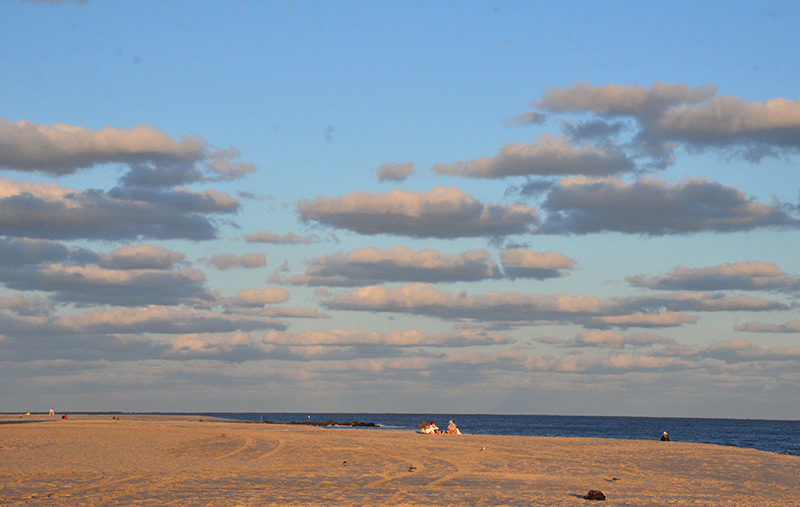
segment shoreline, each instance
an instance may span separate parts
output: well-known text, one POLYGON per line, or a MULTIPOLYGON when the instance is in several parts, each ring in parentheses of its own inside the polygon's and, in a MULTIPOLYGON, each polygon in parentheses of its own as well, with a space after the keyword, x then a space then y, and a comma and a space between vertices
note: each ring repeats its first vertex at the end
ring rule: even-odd
MULTIPOLYGON (((711 444, 800 456, 800 421, 786 420, 681 418, 582 416, 517 416, 432 414, 437 420, 456 419, 460 430, 467 434, 639 440, 644 441, 657 440, 666 429, 673 441, 711 444), (608 419, 619 419, 620 423, 610 423, 608 419), (522 423, 508 419, 525 418, 522 423), (643 422, 637 424, 630 421, 638 419, 643 422), (761 424, 743 425, 742 422, 761 424), (719 424, 720 421, 733 424, 719 424)), ((187 419, 225 420, 231 422, 298 425, 334 428, 359 427, 389 430, 416 430, 422 417, 430 418, 430 415, 394 413, 310 413, 255 413, 217 412, 203 413, 175 412, 171 413, 104 411, 100 412, 74 412, 71 417, 79 415, 116 418, 120 417, 133 418, 153 417, 178 420, 187 419)), ((14 423, 18 418, 35 420, 54 418, 43 412, 26 414, 0 412, 0 425, 14 423)), ((60 412, 55 416, 60 419, 60 412)))
POLYGON ((410 430, 374 431, 362 428, 344 428, 342 432, 311 426, 251 423, 200 416, 122 415, 119 420, 103 415, 71 414, 65 421, 58 416, 35 416, 41 424, 0 424, 0 457, 5 465, 0 473, 0 502, 4 505, 96 505, 100 504, 189 505, 483 505, 584 505, 583 496, 590 490, 602 490, 610 505, 790 505, 796 502, 796 485, 800 470, 800 457, 711 444, 592 438, 483 435, 422 435, 410 430))

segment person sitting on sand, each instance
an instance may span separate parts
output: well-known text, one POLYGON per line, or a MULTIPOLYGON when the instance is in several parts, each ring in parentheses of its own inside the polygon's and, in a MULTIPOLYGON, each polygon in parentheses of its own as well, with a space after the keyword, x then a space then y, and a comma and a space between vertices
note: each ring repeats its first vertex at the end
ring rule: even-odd
POLYGON ((423 420, 421 424, 420 423, 420 428, 419 432, 424 434, 428 434, 433 433, 433 431, 430 427, 430 425, 423 420))
POLYGON ((440 433, 440 431, 433 421, 428 425, 428 427, 429 433, 433 433, 436 434, 440 433))
POLYGON ((660 441, 670 441, 670 439, 667 432, 663 432, 662 437, 661 435, 660 441))
POLYGON ((452 420, 450 420, 448 426, 448 427, 445 433, 450 434, 461 434, 461 433, 452 420))

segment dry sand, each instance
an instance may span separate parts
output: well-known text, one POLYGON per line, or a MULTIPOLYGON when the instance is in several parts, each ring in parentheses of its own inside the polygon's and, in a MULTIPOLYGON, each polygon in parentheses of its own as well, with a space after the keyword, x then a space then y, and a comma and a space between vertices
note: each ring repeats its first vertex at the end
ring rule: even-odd
POLYGON ((367 429, 337 429, 220 421, 197 417, 123 416, 115 422, 110 415, 70 415, 67 420, 45 416, 0 416, 0 505, 82 506, 86 505, 223 506, 254 505, 534 505, 551 506, 596 504, 582 498, 590 489, 601 490, 608 499, 599 505, 653 506, 658 505, 736 505, 781 506, 800 505, 800 457, 720 446, 674 442, 474 435, 422 435, 414 432, 367 429))

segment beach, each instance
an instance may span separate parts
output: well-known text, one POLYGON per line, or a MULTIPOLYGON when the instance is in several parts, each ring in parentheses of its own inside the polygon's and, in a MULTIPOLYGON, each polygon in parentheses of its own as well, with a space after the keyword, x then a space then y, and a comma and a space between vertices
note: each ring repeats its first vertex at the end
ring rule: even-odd
POLYGON ((725 446, 690 443, 604 439, 479 435, 424 435, 411 431, 352 428, 324 428, 293 425, 234 422, 195 416, 93 415, 69 414, 68 420, 56 415, 0 415, 0 504, 61 506, 108 505, 198 506, 213 505, 424 505, 551 506, 595 504, 583 498, 589 490, 601 490, 607 499, 602 505, 648 506, 657 505, 799 505, 800 457, 725 446))

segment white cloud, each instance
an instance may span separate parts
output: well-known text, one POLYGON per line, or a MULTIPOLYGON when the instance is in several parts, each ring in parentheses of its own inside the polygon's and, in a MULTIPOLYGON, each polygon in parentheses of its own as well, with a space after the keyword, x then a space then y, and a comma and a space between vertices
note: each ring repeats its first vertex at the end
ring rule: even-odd
POLYGON ((561 254, 553 252, 537 252, 520 248, 500 250, 500 260, 503 266, 503 270, 506 276, 513 279, 518 278, 532 278, 541 279, 565 276, 565 270, 571 270, 575 268, 575 261, 561 254))
POLYGON ((627 281, 635 286, 661 290, 698 290, 702 291, 717 290, 800 290, 800 278, 788 276, 777 265, 761 261, 729 263, 712 267, 698 268, 677 267, 671 272, 664 276, 647 277, 643 275, 638 275, 626 277, 627 281))
POLYGON ((800 333, 800 320, 795 320, 780 324, 770 324, 766 323, 750 322, 735 326, 734 330, 749 332, 772 333, 800 333))
POLYGON ((470 237, 494 237, 531 232, 535 227, 538 213, 530 207, 518 204, 505 205, 493 204, 484 204, 454 187, 437 186, 426 192, 395 190, 377 195, 369 191, 355 192, 339 197, 317 197, 312 200, 300 200, 297 204, 298 215, 303 222, 314 222, 367 235, 386 234, 424 238, 428 237, 445 238, 470 237))
POLYGON ((212 239, 216 234, 216 227, 205 215, 235 213, 240 206, 237 200, 224 193, 212 189, 196 192, 187 189, 163 190, 139 190, 115 188, 110 191, 70 189, 53 184, 18 181, 0 178, 0 235, 53 239, 100 239, 111 240, 147 238, 166 239, 182 238, 195 240, 212 239))
POLYGON ((220 270, 228 270, 236 268, 246 268, 251 269, 266 266, 266 255, 259 253, 247 253, 240 256, 228 253, 217 254, 209 258, 197 259, 209 266, 213 267, 220 270))
POLYGON ((605 178, 599 179, 578 177, 562 179, 551 189, 542 205, 547 214, 546 220, 542 223, 541 232, 551 234, 583 234, 608 231, 657 236, 668 234, 681 234, 701 232, 733 232, 769 227, 799 228, 800 220, 790 215, 778 205, 767 205, 747 198, 744 193, 733 187, 709 182, 704 178, 688 178, 676 185, 646 177, 629 184, 618 178, 605 178))
POLYGON ((716 96, 716 88, 709 86, 690 88, 683 84, 656 83, 649 88, 611 84, 596 87, 586 83, 577 83, 570 87, 550 89, 534 104, 537 108, 555 113, 584 112, 604 118, 631 117, 638 123, 639 130, 629 146, 640 154, 654 158, 656 166, 663 167, 674 162, 673 154, 675 147, 681 144, 691 150, 720 149, 740 154, 746 159, 757 162, 764 156, 776 157, 800 151, 800 101, 774 97, 764 102, 750 102, 737 97, 716 96))
POLYGON ((239 290, 234 301, 235 303, 253 306, 262 306, 268 304, 276 304, 285 302, 289 299, 290 293, 286 289, 278 288, 268 288, 264 289, 247 289, 239 290))
POLYGON ((290 232, 284 235, 281 235, 268 231, 245 234, 242 238, 247 242, 252 243, 257 242, 261 243, 280 244, 313 244, 315 237, 313 236, 300 236, 290 232))
POLYGON ((461 319, 498 322, 543 321, 597 325, 597 318, 629 316, 617 323, 600 321, 600 325, 639 326, 643 327, 691 322, 692 317, 673 315, 646 318, 638 314, 651 312, 712 311, 766 311, 787 309, 785 304, 747 296, 726 297, 720 294, 708 293, 680 293, 657 296, 601 299, 593 296, 557 294, 548 295, 513 292, 490 292, 480 295, 442 291, 427 284, 407 284, 399 287, 370 286, 321 296, 320 303, 325 308, 339 310, 404 313, 450 319, 461 319))
POLYGON ((65 303, 134 306, 153 304, 175 305, 179 303, 204 306, 217 302, 217 296, 206 290, 204 273, 196 269, 184 269, 177 267, 186 260, 184 254, 149 244, 127 245, 106 253, 98 253, 82 248, 68 248, 56 242, 40 240, 20 239, 0 240, 0 258, 6 261, 0 267, 0 281, 9 289, 46 292, 57 301, 65 303))
POLYGON ((313 258, 306 261, 308 267, 303 275, 295 275, 284 279, 276 273, 269 278, 276 283, 317 286, 363 286, 395 281, 404 282, 445 282, 476 281, 509 278, 525 278, 544 279, 564 276, 564 270, 574 269, 574 261, 560 254, 552 252, 539 253, 524 249, 501 250, 500 254, 503 270, 491 259, 490 251, 484 250, 470 250, 457 254, 444 253, 433 249, 417 251, 404 247, 395 246, 384 249, 370 247, 313 258))
POLYGON ((775 155, 777 149, 790 148, 796 151, 800 146, 800 100, 792 100, 781 98, 773 98, 763 102, 750 102, 736 97, 720 96, 712 99, 706 104, 676 107, 666 110, 656 123, 657 130, 653 135, 678 140, 696 148, 737 146, 750 158, 756 160, 765 155, 775 155))
POLYGON ((615 349, 649 347, 656 345, 667 345, 675 343, 673 339, 652 334, 636 334, 625 336, 615 331, 607 330, 590 329, 581 331, 576 337, 568 340, 564 340, 549 338, 536 338, 535 340, 540 342, 563 347, 587 347, 603 349, 615 349))
POLYGON ((99 130, 59 123, 52 125, 39 125, 26 121, 12 122, 0 118, 0 169, 43 172, 54 175, 71 174, 78 170, 109 163, 127 164, 131 170, 120 179, 124 185, 142 187, 172 186, 208 179, 215 181, 237 179, 257 169, 251 164, 234 160, 240 156, 236 149, 216 150, 200 136, 184 136, 178 142, 164 132, 151 126, 141 125, 126 129, 119 129, 109 126, 99 130))
POLYGON ((282 324, 253 317, 230 315, 182 307, 156 306, 124 308, 109 310, 96 310, 77 315, 71 315, 58 318, 52 323, 55 329, 74 334, 82 333, 127 334, 153 333, 161 334, 212 333, 277 329, 285 328, 282 324))
POLYGON ((202 272, 193 268, 177 270, 127 269, 120 270, 103 268, 96 265, 73 265, 57 263, 43 265, 31 270, 8 272, 0 272, 0 279, 5 282, 6 287, 18 290, 34 290, 52 292, 55 299, 61 302, 89 304, 106 304, 124 306, 137 306, 147 304, 158 304, 169 305, 181 303, 192 305, 203 305, 216 301, 216 297, 205 288, 206 278, 202 272))
POLYGON ((324 286, 345 286, 368 285, 389 281, 436 281, 440 282, 473 281, 498 278, 500 274, 499 269, 491 259, 488 250, 470 250, 457 255, 440 252, 432 249, 425 249, 418 252, 405 247, 394 246, 386 249, 380 249, 371 247, 313 258, 307 261, 308 267, 303 275, 296 275, 288 278, 282 283, 324 286))
POLYGON ((185 261, 185 255, 179 252, 172 251, 158 245, 142 244, 128 245, 112 250, 108 255, 110 265, 119 269, 168 269, 185 261))
POLYGON ((541 100, 532 103, 537 108, 560 113, 580 111, 609 116, 652 114, 653 111, 660 111, 673 105, 700 103, 713 97, 717 91, 715 87, 709 86, 690 88, 686 85, 656 82, 649 88, 633 85, 631 86, 612 84, 601 86, 593 86, 588 83, 578 82, 569 87, 548 89, 541 100))
POLYGON ((463 347, 513 344, 515 340, 508 336, 492 332, 478 331, 462 331, 451 333, 429 334, 416 330, 397 331, 383 334, 377 332, 358 329, 333 329, 329 330, 307 331, 294 334, 282 332, 269 332, 264 335, 263 342, 272 345, 303 346, 377 346, 400 347, 463 347))
POLYGON ((410 162, 396 164, 388 163, 389 162, 383 164, 375 170, 379 182, 384 182, 388 181, 393 182, 402 182, 414 174, 414 164, 410 162))
POLYGON ((541 125, 545 123, 547 116, 541 113, 530 111, 521 114, 513 118, 507 119, 503 121, 504 126, 511 127, 518 126, 541 125))
POLYGON ((656 313, 648 313, 638 312, 628 315, 609 316, 599 317, 590 321, 590 325, 597 327, 603 327, 612 326, 621 328, 636 327, 675 327, 687 324, 694 324, 699 320, 699 316, 689 315, 684 313, 663 311, 656 313))
POLYGON ((449 164, 435 164, 432 169, 436 173, 454 176, 477 178, 503 178, 517 176, 545 176, 588 175, 601 176, 633 171, 634 163, 621 151, 608 152, 591 146, 583 147, 576 147, 569 143, 564 136, 553 137, 546 134, 534 143, 509 143, 499 149, 496 157, 484 157, 474 160, 457 162, 449 164))

